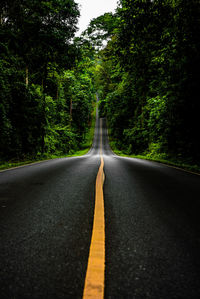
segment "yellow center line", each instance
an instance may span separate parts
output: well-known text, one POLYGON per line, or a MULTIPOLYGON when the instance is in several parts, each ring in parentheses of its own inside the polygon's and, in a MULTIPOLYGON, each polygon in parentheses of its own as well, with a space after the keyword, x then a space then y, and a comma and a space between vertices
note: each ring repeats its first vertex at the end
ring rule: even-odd
POLYGON ((104 299, 104 291, 105 269, 105 229, 104 208, 103 187, 105 175, 104 177, 104 170, 103 172, 104 162, 102 152, 102 124, 101 127, 101 147, 100 152, 101 162, 97 176, 96 181, 95 207, 94 214, 94 218, 92 235, 89 256, 85 282, 83 295, 83 299, 92 298, 104 299))

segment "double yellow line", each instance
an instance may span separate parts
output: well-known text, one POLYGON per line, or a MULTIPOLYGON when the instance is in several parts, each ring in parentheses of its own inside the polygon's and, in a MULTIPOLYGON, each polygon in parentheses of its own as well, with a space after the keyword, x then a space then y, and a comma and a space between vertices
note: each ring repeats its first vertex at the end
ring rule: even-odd
POLYGON ((95 204, 94 217, 92 236, 89 255, 87 270, 86 275, 83 295, 83 299, 91 298, 95 298, 104 299, 104 292, 105 270, 105 226, 104 207, 103 186, 105 177, 103 167, 104 167, 104 163, 102 151, 102 121, 100 118, 101 136, 100 155, 101 159, 101 163, 98 172, 96 180, 95 204))

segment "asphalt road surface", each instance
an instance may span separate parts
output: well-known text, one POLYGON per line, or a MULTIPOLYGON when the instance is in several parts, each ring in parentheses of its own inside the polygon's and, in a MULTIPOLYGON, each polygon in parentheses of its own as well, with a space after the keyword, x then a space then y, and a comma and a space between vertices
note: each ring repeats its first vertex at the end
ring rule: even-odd
POLYGON ((57 159, 0 172, 0 299, 33 299, 82 298, 92 231, 95 195, 95 182, 100 163, 100 145, 102 132, 102 147, 105 177, 104 190, 105 216, 105 248, 106 252, 105 283, 105 298, 149 298, 156 299, 185 298, 189 299, 200 298, 200 176, 169 167, 161 164, 144 160, 118 157, 110 149, 108 142, 105 120, 101 122, 103 127, 100 131, 100 122, 97 118, 93 147, 87 155, 79 157, 57 159))

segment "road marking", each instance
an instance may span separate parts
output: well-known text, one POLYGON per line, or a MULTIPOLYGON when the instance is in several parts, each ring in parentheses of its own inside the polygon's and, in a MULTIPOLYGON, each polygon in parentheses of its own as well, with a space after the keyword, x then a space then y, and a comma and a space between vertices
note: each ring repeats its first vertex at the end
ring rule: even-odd
POLYGON ((103 169, 104 163, 102 152, 102 125, 101 128, 101 146, 100 151, 101 163, 98 172, 96 180, 96 186, 94 218, 92 235, 89 256, 85 282, 83 295, 83 299, 92 298, 104 299, 104 292, 105 270, 105 226, 104 209, 103 186, 105 177, 103 169))
POLYGON ((20 168, 26 167, 27 166, 39 164, 43 162, 46 162, 51 160, 53 159, 49 159, 47 160, 42 160, 30 163, 17 166, 15 166, 13 167, 0 170, 0 174, 2 172, 4 172, 17 169, 20 168))
MULTIPOLYGON (((160 164, 161 164, 170 168, 174 168, 175 169, 188 173, 200 176, 200 173, 193 172, 179 167, 177 166, 175 166, 163 163, 160 162, 160 164)), ((157 163, 159 163, 158 161, 157 163)))

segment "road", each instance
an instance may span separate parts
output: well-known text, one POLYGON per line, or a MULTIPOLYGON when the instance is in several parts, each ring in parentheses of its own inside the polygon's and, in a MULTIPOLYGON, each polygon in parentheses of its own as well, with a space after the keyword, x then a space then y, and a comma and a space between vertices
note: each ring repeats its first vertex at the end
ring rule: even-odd
POLYGON ((93 226, 95 199, 95 184, 102 157, 104 161, 105 180, 103 189, 104 193, 105 215, 105 298, 153 298, 165 299, 174 298, 200 298, 200 216, 200 176, 169 167, 158 163, 144 160, 118 157, 110 150, 105 120, 100 121, 97 117, 93 147, 87 155, 80 157, 65 158, 51 160, 0 172, 0 299, 33 299, 82 298, 83 293, 93 226))

